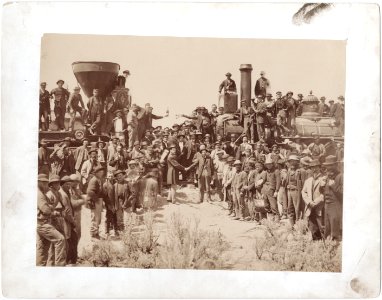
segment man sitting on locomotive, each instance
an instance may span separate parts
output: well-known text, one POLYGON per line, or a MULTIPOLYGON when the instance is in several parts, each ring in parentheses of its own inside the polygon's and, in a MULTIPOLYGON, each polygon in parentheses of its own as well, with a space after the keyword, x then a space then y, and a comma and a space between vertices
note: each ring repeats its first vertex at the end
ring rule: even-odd
POLYGON ((84 103, 81 96, 79 87, 75 87, 74 90, 73 94, 70 95, 67 105, 67 111, 70 115, 70 117, 69 130, 73 129, 74 122, 76 114, 77 111, 80 115, 83 123, 85 123, 86 118, 87 114, 84 103))

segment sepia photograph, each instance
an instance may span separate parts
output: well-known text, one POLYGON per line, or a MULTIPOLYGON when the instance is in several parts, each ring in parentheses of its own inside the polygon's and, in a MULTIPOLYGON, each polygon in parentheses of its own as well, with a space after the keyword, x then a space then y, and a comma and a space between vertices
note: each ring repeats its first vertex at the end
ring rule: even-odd
POLYGON ((72 35, 47 34, 42 37, 39 105, 38 196, 36 266, 82 266, 144 268, 254 270, 329 272, 341 272, 345 99, 345 41, 229 39, 72 35))
POLYGON ((281 299, 366 298, 379 297, 381 284, 380 117, 380 7, 376 4, 350 3, 292 3, 151 1, 115 2, 26 1, 7 2, 2 6, 1 107, 1 288, 3 297, 15 299, 164 299, 281 299))

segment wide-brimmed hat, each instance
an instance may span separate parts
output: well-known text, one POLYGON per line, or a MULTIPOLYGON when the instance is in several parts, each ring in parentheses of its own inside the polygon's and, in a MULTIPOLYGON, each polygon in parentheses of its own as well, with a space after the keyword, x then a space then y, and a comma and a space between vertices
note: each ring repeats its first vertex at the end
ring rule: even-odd
POLYGON ((102 166, 99 166, 94 169, 94 173, 96 173, 100 171, 105 171, 106 169, 106 168, 102 166))
POLYGON ((312 160, 310 157, 304 157, 300 159, 300 163, 306 166, 310 166, 310 164, 312 160))
POLYGON ((94 148, 92 148, 88 151, 88 155, 89 154, 93 152, 96 152, 97 154, 98 150, 99 149, 92 147, 94 148))
POLYGON ((76 174, 71 174, 70 177, 71 181, 76 182, 80 182, 80 176, 76 174))
POLYGON ((285 164, 286 161, 283 159, 279 158, 277 161, 277 164, 285 164))
POLYGON ((126 174, 125 171, 124 171, 120 169, 117 169, 119 170, 116 170, 113 172, 113 176, 116 177, 117 177, 118 174, 124 174, 125 175, 126 174))
POLYGON ((72 182, 72 178, 71 180, 70 176, 66 175, 62 177, 60 181, 61 185, 66 184, 64 183, 72 182))
POLYGON ((336 164, 338 163, 337 158, 337 157, 333 155, 330 155, 326 157, 324 163, 323 161, 323 165, 327 166, 336 164))
POLYGON ((45 174, 38 174, 38 181, 45 182, 49 182, 48 176, 45 174))
POLYGON ((238 165, 242 165, 241 161, 239 160, 235 160, 234 164, 235 166, 238 165))
POLYGON ((297 155, 292 155, 294 154, 291 155, 288 157, 288 161, 292 161, 292 160, 296 161, 300 161, 300 160, 297 155))
POLYGON ((53 183, 58 183, 56 182, 60 183, 61 180, 59 176, 57 175, 52 175, 49 179, 49 186, 53 183))
POLYGON ((235 161, 234 157, 230 156, 227 158, 227 163, 230 162, 234 162, 235 161))
POLYGON ((309 164, 310 167, 320 166, 321 165, 319 161, 320 160, 314 159, 313 158, 309 164))

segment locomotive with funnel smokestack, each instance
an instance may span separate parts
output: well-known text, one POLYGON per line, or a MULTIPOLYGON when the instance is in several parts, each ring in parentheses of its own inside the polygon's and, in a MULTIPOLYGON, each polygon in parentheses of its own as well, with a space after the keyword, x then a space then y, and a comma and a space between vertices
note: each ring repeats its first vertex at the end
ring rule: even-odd
MULTIPOLYGON (((129 93, 129 89, 124 86, 125 82, 125 78, 119 78, 120 65, 116 63, 112 62, 86 61, 78 61, 72 63, 72 69, 79 85, 82 89, 84 93, 88 98, 92 97, 94 89, 98 89, 100 97, 103 101, 107 96, 112 96, 116 100, 127 101, 130 103, 126 106, 129 107, 131 103, 131 98, 129 93)), ((66 131, 62 132, 57 130, 56 125, 52 121, 49 131, 40 131, 39 137, 41 141, 42 137, 49 143, 53 143, 61 141, 65 138, 71 138, 74 144, 79 144, 84 137, 87 137, 91 142, 95 142, 99 140, 107 141, 108 137, 105 135, 95 135, 89 134, 88 127, 81 118, 77 117, 76 118, 73 125, 72 131, 66 131)), ((68 128, 69 120, 65 117, 65 127, 68 128)))

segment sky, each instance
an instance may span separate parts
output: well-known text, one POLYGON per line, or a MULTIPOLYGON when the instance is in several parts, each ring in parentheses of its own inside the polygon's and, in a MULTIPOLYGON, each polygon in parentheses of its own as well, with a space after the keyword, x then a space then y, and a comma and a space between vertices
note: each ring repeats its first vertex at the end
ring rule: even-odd
MULTIPOLYGON (((240 91, 240 64, 251 64, 253 68, 252 75, 252 91, 261 71, 265 71, 271 83, 271 93, 293 91, 296 96, 299 92, 306 96, 312 90, 317 97, 324 96, 328 99, 336 100, 338 96, 345 94, 345 76, 346 42, 329 40, 290 40, 244 39, 156 37, 45 34, 42 39, 40 80, 47 82, 47 89, 51 90, 56 86, 55 82, 59 79, 65 80, 65 85, 71 92, 77 83, 70 64, 76 61, 108 61, 118 63, 122 71, 128 69, 131 73, 126 85, 130 90, 135 104, 142 105, 148 102, 154 107, 154 114, 163 115, 168 107, 171 117, 156 124, 164 125, 174 120, 176 113, 190 114, 195 107, 201 105, 210 108, 212 104, 218 102, 218 86, 225 78, 224 74, 230 71, 240 91)), ((87 97, 82 92, 85 102, 87 97)))

